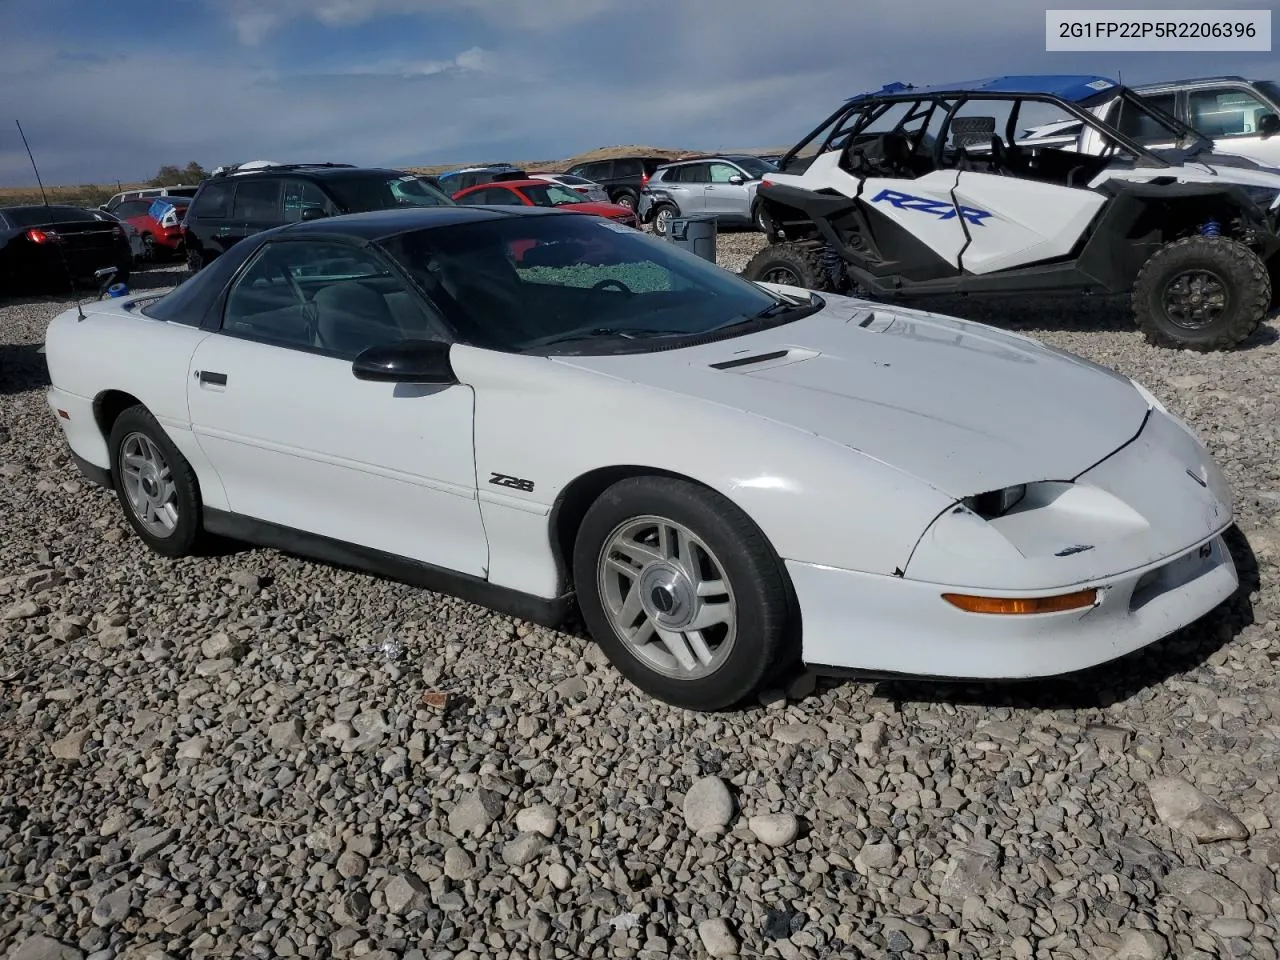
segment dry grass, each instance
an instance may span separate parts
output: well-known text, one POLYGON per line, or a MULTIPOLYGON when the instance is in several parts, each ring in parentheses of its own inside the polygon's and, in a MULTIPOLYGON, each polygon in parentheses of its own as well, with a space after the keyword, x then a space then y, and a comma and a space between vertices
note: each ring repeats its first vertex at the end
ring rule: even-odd
MULTIPOLYGON (((554 172, 562 172, 579 163, 637 154, 664 157, 672 159, 707 151, 688 150, 632 144, 601 147, 580 153, 572 157, 556 160, 528 160, 506 161, 521 169, 554 172)), ((87 184, 75 186, 46 186, 49 203, 96 207, 121 190, 142 188, 145 184, 104 185, 87 184)), ((0 187, 0 206, 42 203, 41 195, 37 187, 0 187)), ((405 167, 408 172, 423 174, 435 174, 472 164, 453 163, 437 165, 405 167)), ((784 152, 788 147, 778 147, 720 151, 727 153, 767 154, 784 152)))

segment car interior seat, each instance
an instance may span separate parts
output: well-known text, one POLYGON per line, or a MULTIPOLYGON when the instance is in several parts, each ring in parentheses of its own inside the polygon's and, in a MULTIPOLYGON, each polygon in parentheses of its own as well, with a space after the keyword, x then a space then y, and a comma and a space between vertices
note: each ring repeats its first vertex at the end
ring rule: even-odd
POLYGON ((312 301, 316 312, 316 331, 322 347, 353 356, 369 346, 392 343, 404 338, 404 333, 383 296, 372 287, 360 280, 349 280, 327 286, 317 291, 312 301))

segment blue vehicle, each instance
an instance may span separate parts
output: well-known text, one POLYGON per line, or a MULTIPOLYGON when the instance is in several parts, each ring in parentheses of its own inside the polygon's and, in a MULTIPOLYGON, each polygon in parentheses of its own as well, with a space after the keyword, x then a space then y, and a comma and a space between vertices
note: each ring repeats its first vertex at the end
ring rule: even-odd
POLYGON ((898 82, 848 99, 780 160, 758 189, 762 225, 771 242, 743 271, 747 278, 884 299, 949 295, 1067 293, 1130 294, 1136 323, 1153 344, 1198 350, 1228 349, 1249 338, 1276 304, 1275 283, 1280 271, 1280 173, 1237 156, 1218 155, 1203 135, 1125 86, 1103 76, 1012 76, 921 87, 898 82), (1046 144, 1027 141, 1026 128, 1072 128, 1075 137, 1046 144))

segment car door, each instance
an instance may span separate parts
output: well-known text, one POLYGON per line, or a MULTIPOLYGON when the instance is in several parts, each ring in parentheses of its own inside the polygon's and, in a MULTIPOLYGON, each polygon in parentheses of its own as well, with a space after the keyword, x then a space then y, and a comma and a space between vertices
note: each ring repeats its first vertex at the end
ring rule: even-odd
POLYGON ((728 219, 740 219, 745 220, 750 218, 747 182, 750 178, 741 170, 734 165, 721 161, 715 161, 708 164, 708 181, 704 188, 704 211, 728 219), (732 182, 735 178, 740 182, 732 182))
POLYGON ((240 234, 234 227, 231 215, 235 186, 234 182, 223 179, 206 182, 189 210, 186 220, 188 248, 206 261, 211 260, 224 252, 240 239, 240 234))
POLYGON ((223 482, 232 513, 480 577, 487 572, 488 552, 477 499, 473 438, 474 393, 461 384, 411 385, 357 380, 351 362, 364 347, 405 339, 443 339, 438 320, 381 255, 340 240, 281 239, 265 244, 244 267, 226 297, 220 329, 199 344, 191 362, 187 393, 193 432, 223 482))
POLYGON ((281 225, 284 221, 284 212, 282 198, 282 180, 278 178, 245 180, 237 184, 231 217, 232 235, 236 238, 232 242, 273 227, 281 225))
POLYGON ((1280 166, 1280 136, 1271 135, 1264 138, 1259 129, 1259 120, 1266 114, 1276 114, 1276 108, 1267 103, 1242 83, 1218 86, 1194 88, 1187 92, 1188 124, 1214 141, 1215 152, 1243 156, 1267 166, 1280 166))
POLYGON ((678 178, 671 185, 671 193, 677 204, 682 215, 706 212, 705 189, 709 182, 709 165, 705 163, 690 163, 669 169, 664 176, 664 183, 673 175, 678 178))

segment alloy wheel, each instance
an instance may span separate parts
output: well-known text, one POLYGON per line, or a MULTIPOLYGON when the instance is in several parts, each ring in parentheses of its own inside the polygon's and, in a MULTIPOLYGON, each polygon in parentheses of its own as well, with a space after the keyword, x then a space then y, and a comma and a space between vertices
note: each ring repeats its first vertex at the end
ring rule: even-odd
POLYGON ((171 469, 158 445, 144 433, 134 432, 127 435, 121 443, 120 454, 121 480, 129 507, 143 527, 154 536, 162 538, 170 536, 177 527, 179 517, 177 489, 172 477, 171 469))

